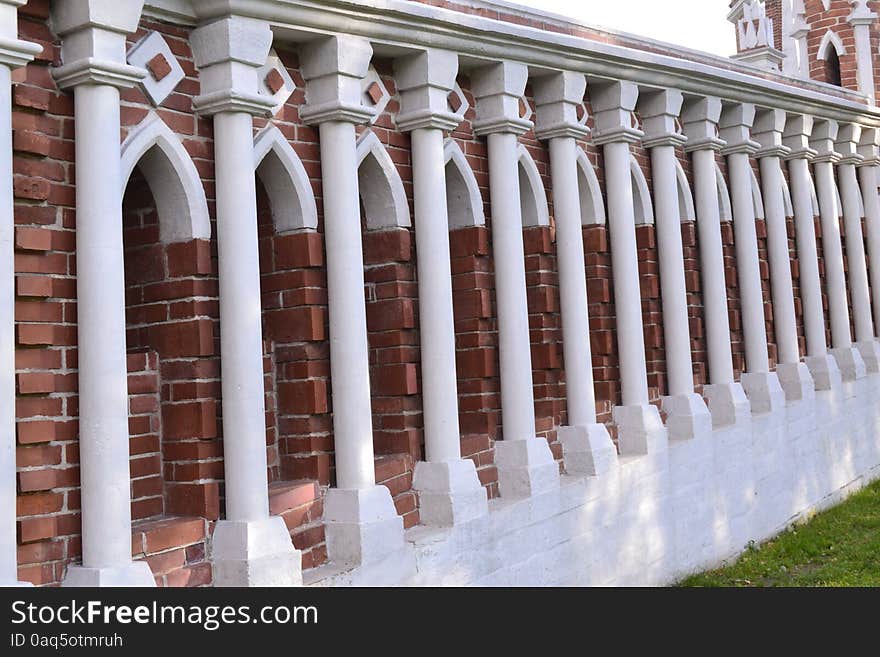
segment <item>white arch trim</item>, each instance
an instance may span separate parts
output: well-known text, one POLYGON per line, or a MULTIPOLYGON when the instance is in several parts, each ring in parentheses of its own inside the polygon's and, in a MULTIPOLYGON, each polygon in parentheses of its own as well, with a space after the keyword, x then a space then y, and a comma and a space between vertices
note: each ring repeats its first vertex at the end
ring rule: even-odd
POLYGON ((519 166, 519 180, 522 221, 524 226, 550 226, 548 204, 542 179, 535 163, 528 150, 520 143, 517 149, 517 154, 519 166))
POLYGON ((577 148, 578 183, 580 200, 582 225, 604 225, 606 221, 606 214, 600 186, 594 169, 587 155, 581 148, 577 148))
POLYGON ((716 183, 718 191, 719 200, 720 222, 731 222, 733 218, 729 191, 726 182, 720 168, 716 163, 716 183))
POLYGON ((389 228, 411 226, 411 221, 408 202, 402 181, 395 165, 387 151, 373 132, 367 130, 357 142, 357 154, 359 185, 359 191, 366 215, 366 225, 368 230, 379 230, 389 228))
POLYGON ((635 225, 654 224, 654 214, 652 201, 648 185, 640 166, 634 156, 631 156, 630 163, 633 192, 633 196, 635 216, 635 225))
POLYGON ((820 214, 820 210, 815 184, 812 176, 809 176, 810 187, 812 208, 814 217, 818 217, 820 214))
POLYGON ((680 218, 682 223, 691 222, 696 221, 696 214, 693 196, 686 174, 680 162, 676 158, 676 173, 678 192, 680 218))
POLYGON ((829 29, 822 38, 817 53, 817 60, 823 60, 827 59, 829 47, 833 47, 836 51, 838 56, 846 54, 847 52, 842 40, 833 30, 829 29))
POLYGON ((793 205, 789 187, 789 185, 783 177, 782 184, 782 190, 785 218, 793 218, 794 214, 793 205))
POLYGON ((762 193, 761 188, 753 168, 751 171, 752 191, 755 218, 759 220, 763 220, 766 218, 762 193))
POLYGON ((275 231, 280 233, 300 229, 317 229, 317 209, 313 191, 308 175, 301 161, 281 131, 275 125, 270 125, 260 132, 254 140, 254 168, 264 187, 269 198, 275 231))
POLYGON ((198 171, 179 139, 156 113, 151 112, 140 124, 132 129, 121 147, 121 187, 123 196, 135 167, 139 167, 153 195, 160 223, 160 240, 164 243, 181 242, 196 239, 210 239, 211 229, 205 193, 198 171))
POLYGON ((448 217, 450 230, 472 226, 485 226, 485 220, 483 199, 473 172, 463 152, 456 142, 451 138, 446 140, 444 150, 448 217))

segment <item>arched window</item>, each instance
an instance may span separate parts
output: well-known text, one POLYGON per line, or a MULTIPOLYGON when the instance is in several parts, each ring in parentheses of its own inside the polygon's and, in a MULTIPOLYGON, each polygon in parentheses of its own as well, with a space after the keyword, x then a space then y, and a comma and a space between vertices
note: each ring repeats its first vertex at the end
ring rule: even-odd
POLYGON ((846 54, 846 49, 841 39, 836 33, 829 29, 823 37, 818 48, 817 57, 818 60, 824 60, 824 66, 825 82, 838 86, 842 86, 840 64, 840 56, 846 54))
POLYGON ((546 195, 540 174, 533 159, 524 146, 520 144, 518 148, 519 176, 519 187, 523 226, 550 226, 550 221, 546 195))
POLYGON ((209 239, 211 234, 209 216, 204 189, 197 169, 178 138, 157 114, 152 113, 131 131, 121 147, 121 187, 123 195, 136 166, 140 170, 155 200, 159 222, 160 238, 163 243, 182 242, 197 239, 209 239))
POLYGON ((396 227, 409 227, 411 223, 409 208, 403 183, 394 163, 382 144, 373 132, 367 131, 360 138, 357 145, 358 173, 360 198, 365 212, 366 226, 368 230, 379 230, 396 227))
POLYGON ((470 226, 485 226, 485 218, 482 197, 475 177, 463 152, 454 140, 447 139, 444 150, 446 167, 445 172, 449 228, 453 230, 470 226))
POLYGON ((317 229, 317 210, 313 192, 307 173, 301 161, 287 140, 278 128, 270 125, 256 137, 254 145, 254 165, 256 173, 262 183, 268 197, 271 208, 272 218, 277 233, 306 228, 317 229))

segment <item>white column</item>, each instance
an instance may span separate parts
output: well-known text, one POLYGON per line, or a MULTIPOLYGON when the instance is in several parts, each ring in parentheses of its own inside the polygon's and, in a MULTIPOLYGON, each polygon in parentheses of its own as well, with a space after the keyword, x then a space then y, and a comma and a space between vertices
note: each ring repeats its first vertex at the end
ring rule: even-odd
POLYGON ((62 52, 63 66, 52 71, 59 87, 75 91, 76 223, 80 476, 81 480, 82 566, 70 566, 63 584, 70 586, 155 586, 148 564, 131 560, 131 512, 123 250, 120 145, 118 130, 120 123, 119 89, 134 85, 145 73, 125 64, 125 35, 135 30, 140 16, 140 3, 111 17, 94 18, 92 3, 80 3, 76 6, 53 4, 53 22, 57 33, 63 38, 62 52))
POLYGON ((857 79, 859 92, 868 97, 873 105, 875 99, 874 63, 871 42, 871 29, 878 19, 878 15, 867 8, 867 0, 850 0, 854 7, 846 22, 853 26, 857 69, 857 79))
POLYGON ((37 44, 18 40, 17 10, 26 0, 0 0, 0 94, 0 208, 0 315, 0 429, 0 534, 0 588, 26 584, 17 582, 16 496, 15 330, 14 206, 12 175, 11 71, 27 64, 43 49, 37 44))
POLYGON ((839 225, 839 212, 834 171, 834 165, 842 156, 834 150, 834 144, 838 134, 838 124, 830 119, 815 122, 810 146, 819 153, 814 160, 814 173, 821 220, 823 253, 825 264, 825 274, 832 338, 832 354, 836 360, 844 381, 856 380, 865 376, 865 364, 858 351, 853 345, 850 327, 849 310, 841 237, 839 225))
POLYGON ((449 107, 449 95, 454 88, 458 67, 457 54, 448 51, 430 50, 395 62, 396 82, 401 98, 401 108, 397 122, 399 129, 411 132, 412 144, 416 244, 419 294, 419 314, 422 392, 425 440, 425 460, 416 464, 412 486, 419 492, 419 511, 422 524, 436 526, 452 526, 488 514, 487 492, 479 480, 473 460, 461 458, 455 350, 455 339, 443 131, 453 131, 462 119, 449 107))
POLYGON ((592 106, 596 116, 596 131, 593 142, 604 147, 606 188, 611 249, 619 366, 622 392, 622 405, 614 409, 614 418, 619 427, 618 442, 621 455, 651 454, 666 449, 668 437, 657 408, 650 403, 648 391, 635 224, 630 145, 639 141, 644 134, 634 127, 633 111, 640 91, 634 83, 615 82, 592 89, 592 106))
POLYGON ((841 127, 835 149, 843 155, 837 169, 845 226, 846 250, 856 345, 869 373, 880 372, 880 346, 875 339, 875 330, 872 314, 871 301, 864 238, 862 227, 862 205, 863 201, 855 167, 862 164, 864 157, 857 152, 861 134, 861 127, 856 124, 846 124, 841 127))
POLYGON ((755 214, 750 157, 761 146, 750 139, 750 131, 755 115, 755 107, 750 104, 729 105, 722 113, 720 135, 728 144, 721 152, 727 156, 732 201, 736 254, 736 266, 738 278, 747 368, 741 379, 753 413, 766 413, 782 409, 785 398, 776 374, 769 371, 769 359, 755 220, 755 214))
POLYGON ((477 101, 474 128, 475 134, 488 136, 491 213, 491 235, 493 248, 499 339, 503 440, 495 443, 495 458, 498 469, 501 496, 516 497, 528 496, 559 486, 559 471, 546 440, 536 436, 522 226, 522 212, 519 187, 518 136, 532 128, 532 122, 520 116, 520 107, 528 78, 528 69, 524 64, 504 62, 476 70, 472 77, 472 89, 477 101))
POLYGON ((402 519, 398 516, 388 488, 375 483, 362 244, 355 125, 368 122, 375 110, 364 105, 363 83, 372 57, 372 47, 368 41, 351 36, 336 36, 307 45, 301 54, 303 75, 306 80, 308 104, 301 109, 301 118, 308 124, 319 126, 324 200, 324 235, 327 258, 327 270, 336 487, 330 489, 325 496, 324 520, 330 561, 339 565, 357 565, 381 560, 404 548, 402 519))
POLYGON ((591 348, 578 170, 578 146, 575 140, 586 138, 590 131, 585 125, 587 117, 584 101, 586 78, 580 73, 562 72, 537 79, 534 85, 537 110, 536 134, 540 139, 549 140, 552 184, 557 234, 557 251, 562 322, 568 426, 558 428, 558 437, 563 446, 564 465, 568 474, 602 475, 617 466, 617 451, 605 425, 597 423, 591 348))
MULTIPOLYGON (((863 128, 859 148, 859 152, 864 158, 858 170, 859 179, 865 212, 866 224, 866 239, 869 259, 871 263, 880 263, 880 198, 877 193, 880 177, 878 177, 878 167, 880 167, 880 129, 874 128, 863 128)), ((880 266, 875 264, 870 268, 873 314, 875 333, 880 329, 880 266)))
POLYGON ((710 97, 692 101, 686 106, 682 116, 683 130, 688 139, 685 149, 692 155, 695 203, 696 207, 701 276, 709 368, 710 385, 704 386, 703 393, 707 400, 715 428, 741 423, 751 417, 749 404, 741 385, 734 381, 722 239, 720 221, 719 193, 716 174, 716 154, 726 143, 717 137, 717 125, 721 112, 720 99, 710 97))
POLYGON ((264 64, 273 39, 267 22, 232 15, 193 30, 191 40, 196 65, 201 71, 202 95, 194 99, 194 108, 204 116, 213 116, 214 130, 222 379, 225 492, 225 519, 217 522, 210 546, 215 586, 293 586, 301 583, 301 554, 294 549, 282 518, 269 515, 266 447, 260 281, 255 180, 253 170, 253 116, 267 115, 274 103, 257 95, 257 70, 264 64))
POLYGON ((644 95, 639 104, 645 133, 644 146, 651 150, 654 207, 660 274, 668 384, 668 395, 662 399, 670 439, 690 439, 710 434, 712 430, 711 416, 703 398, 694 392, 693 368, 681 230, 681 216, 675 147, 687 143, 687 138, 679 132, 678 121, 683 101, 683 95, 674 89, 644 95))
POLYGON ((799 270, 799 286, 804 318, 807 355, 805 361, 813 378, 816 390, 830 390, 840 385, 841 374, 835 360, 828 352, 822 294, 822 282, 820 277, 810 167, 810 163, 818 153, 809 147, 809 139, 813 129, 813 118, 805 115, 790 115, 787 120, 783 143, 792 151, 788 156, 791 192, 796 228, 796 241, 799 270))
POLYGON ((755 122, 753 133, 761 148, 756 155, 759 159, 766 223, 774 325, 778 355, 777 374, 788 401, 809 400, 814 397, 815 387, 807 365, 801 362, 796 319, 787 226, 784 203, 784 188, 786 184, 781 167, 781 158, 790 154, 790 149, 782 144, 782 140, 786 122, 786 113, 781 110, 763 110, 755 122))

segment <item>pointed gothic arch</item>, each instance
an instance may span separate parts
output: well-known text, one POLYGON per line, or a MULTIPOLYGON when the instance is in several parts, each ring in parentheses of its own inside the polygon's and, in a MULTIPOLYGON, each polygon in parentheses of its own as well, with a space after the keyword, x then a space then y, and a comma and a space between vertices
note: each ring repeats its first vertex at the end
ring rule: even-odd
POLYGON ((689 184, 686 174, 680 162, 676 158, 676 172, 680 218, 682 223, 691 222, 696 221, 696 214, 692 191, 689 184))
POLYGON ((199 173, 189 155, 178 138, 157 114, 151 112, 142 122, 131 130, 121 147, 121 190, 123 195, 136 166, 140 169, 154 197, 159 220, 160 240, 164 243, 182 242, 197 239, 210 239, 211 229, 205 193, 199 173))
POLYGON ((317 209, 313 191, 308 175, 300 159, 279 129, 275 125, 270 125, 260 132, 254 140, 254 169, 269 198, 273 222, 276 232, 281 233, 294 230, 317 228, 317 209))
POLYGON ((754 170, 753 168, 751 171, 751 184, 755 218, 758 220, 763 220, 766 218, 765 209, 761 188, 754 170))
POLYGON ((464 154, 456 142, 451 138, 446 140, 444 148, 446 189, 449 226, 450 230, 473 226, 485 226, 485 220, 483 200, 476 179, 464 154))
POLYGON ((632 189, 636 225, 649 224, 654 224, 654 218, 653 205, 648 185, 645 177, 635 157, 631 155, 630 162, 632 189))
POLYGON ((723 223, 733 221, 731 201, 727 184, 721 171, 720 167, 716 163, 716 183, 718 192, 720 221, 723 223))
POLYGON ((519 187, 523 226, 550 226, 548 204, 542 179, 535 163, 528 150, 520 143, 517 150, 519 169, 519 187))
POLYGON ((587 155, 582 148, 577 148, 577 171, 582 225, 604 225, 606 221, 606 212, 599 182, 594 169, 587 155))
POLYGON ((404 187, 396 166, 385 148, 373 132, 367 130, 357 142, 357 152, 359 192, 364 209, 367 229, 372 230, 411 226, 410 211, 404 187))

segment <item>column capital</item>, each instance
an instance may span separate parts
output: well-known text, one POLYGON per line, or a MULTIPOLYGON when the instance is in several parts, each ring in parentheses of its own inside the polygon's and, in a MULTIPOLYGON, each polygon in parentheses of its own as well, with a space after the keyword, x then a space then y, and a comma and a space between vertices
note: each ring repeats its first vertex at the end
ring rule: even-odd
POLYGON ((719 124, 719 132, 721 137, 728 145, 722 149, 722 155, 731 155, 739 153, 744 153, 748 155, 753 155, 761 148, 761 144, 751 139, 751 130, 756 114, 756 107, 750 103, 735 103, 723 107, 719 124))
POLYGON ((363 80, 367 74, 373 54, 372 46, 367 39, 346 35, 337 35, 306 45, 301 52, 302 75, 306 81, 306 104, 301 108, 300 115, 304 122, 315 125, 331 121, 346 122, 356 124, 365 123, 374 117, 375 110, 364 103, 363 80))
POLYGON ((271 99, 260 95, 258 71, 265 63, 272 43, 272 35, 268 22, 236 15, 230 15, 202 25, 192 31, 190 38, 195 64, 200 72, 201 94, 193 99, 193 108, 201 114, 208 116, 223 112, 243 112, 258 116, 269 116, 275 104, 271 99))
POLYGON ((647 148, 652 148, 660 146, 676 146, 685 144, 689 139, 681 132, 679 119, 683 103, 683 94, 677 90, 662 90, 641 95, 638 103, 644 134, 643 145, 647 148))
POLYGON ((62 39, 62 65, 52 71, 59 88, 66 89, 82 84, 98 84, 125 88, 133 86, 147 75, 145 69, 127 65, 126 48, 126 36, 137 29, 145 0, 122 2, 116 0, 81 0, 74 2, 52 2, 51 16, 54 30, 62 39))
POLYGON ((859 165, 863 163, 864 157, 858 153, 858 147, 860 142, 862 129, 859 124, 851 123, 845 123, 839 127, 838 136, 835 142, 835 150, 842 155, 839 164, 844 164, 859 165))
POLYGON ((472 74, 472 91, 476 100, 476 119, 473 125, 475 134, 483 136, 495 133, 510 133, 521 135, 533 128, 530 109, 524 99, 525 89, 529 75, 527 65, 517 62, 506 61, 477 69, 472 74))
POLYGON ((761 109, 757 114, 752 131, 753 136, 755 141, 760 144, 760 149, 755 155, 759 158, 771 157, 784 158, 790 154, 791 149, 784 144, 783 137, 787 119, 785 111, 777 109, 761 109))
POLYGON ((633 113, 639 97, 639 88, 635 83, 624 81, 617 81, 606 84, 600 84, 593 87, 591 94, 592 108, 595 114, 596 129, 593 136, 593 142, 597 145, 619 142, 628 143, 638 143, 645 135, 640 129, 633 113))
POLYGON ((689 141, 685 146, 686 152, 705 150, 720 151, 727 143, 718 137, 718 125, 722 109, 721 99, 714 97, 704 97, 686 102, 681 117, 683 132, 689 141))
POLYGON ((790 151, 785 158, 786 160, 805 159, 809 161, 814 159, 818 153, 810 147, 810 137, 812 133, 814 121, 812 116, 797 114, 793 114, 788 116, 783 134, 783 143, 790 151))
POLYGON ((828 119, 822 119, 814 123, 813 132, 810 138, 810 147, 817 151, 817 155, 814 162, 819 163, 835 163, 839 162, 842 155, 835 150, 835 142, 838 136, 839 125, 836 121, 828 119))
POLYGON ((850 24, 854 26, 861 25, 871 25, 879 16, 870 10, 867 5, 867 0, 849 0, 853 7, 852 11, 846 20, 850 24))
POLYGON ((41 45, 18 39, 17 20, 17 7, 24 5, 27 0, 0 0, 0 65, 4 65, 12 69, 18 68, 25 65, 43 50, 41 45))
POLYGON ((586 124, 588 116, 584 102, 587 83, 585 76, 580 73, 565 71, 541 77, 534 81, 536 109, 536 134, 539 139, 546 140, 556 137, 569 137, 580 139, 587 137, 590 131, 586 124))
POLYGON ((400 111, 397 118, 397 125, 403 131, 410 131, 421 128, 431 128, 449 131, 453 130, 460 124, 462 117, 450 105, 450 95, 455 86, 458 69, 458 57, 455 52, 436 49, 429 49, 423 52, 395 60, 394 65, 397 88, 400 95, 400 111))
POLYGON ((862 129, 858 147, 858 153, 864 158, 859 166, 880 166, 880 129, 876 128, 863 128, 862 129))

